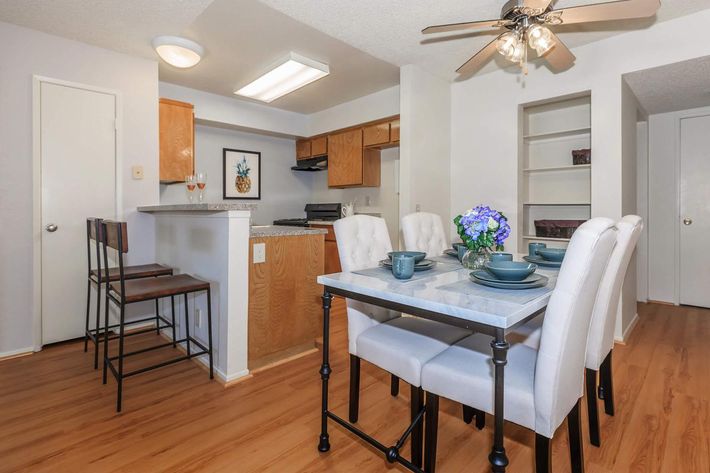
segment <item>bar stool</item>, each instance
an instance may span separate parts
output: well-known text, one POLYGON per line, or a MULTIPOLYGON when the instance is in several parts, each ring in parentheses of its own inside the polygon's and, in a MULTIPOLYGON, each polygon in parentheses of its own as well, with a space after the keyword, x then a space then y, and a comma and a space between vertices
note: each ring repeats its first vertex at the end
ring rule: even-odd
MULTIPOLYGON (((88 341, 91 340, 94 345, 94 369, 98 369, 98 358, 101 328, 100 323, 101 288, 105 276, 101 270, 101 252, 100 243, 101 225, 102 219, 90 217, 87 221, 87 258, 88 265, 87 274, 87 297, 84 344, 84 352, 88 352, 88 341), (95 329, 90 329, 91 290, 93 284, 96 288, 97 295, 95 329), (95 244, 96 254, 96 269, 92 269, 91 244, 93 240, 95 244)), ((124 274, 126 279, 137 279, 173 275, 173 269, 159 264, 145 264, 124 267, 124 274)), ((161 328, 167 328, 174 325, 160 316, 158 308, 158 301, 156 300, 155 330, 158 334, 161 328), (161 327, 159 324, 161 320, 168 325, 161 327)), ((114 267, 108 271, 110 281, 116 281, 119 277, 118 268, 114 267)), ((139 320, 131 321, 130 324, 136 324, 150 321, 154 318, 144 318, 139 320)), ((129 335, 135 335, 148 332, 152 329, 132 331, 129 335)), ((115 324, 109 327, 110 330, 119 326, 115 324)))
POLYGON ((114 282, 110 281, 109 267, 104 268, 105 295, 106 299, 104 331, 104 360, 103 383, 106 384, 107 369, 111 371, 117 382, 117 412, 121 412, 123 382, 125 378, 206 354, 209 356, 209 377, 213 380, 213 355, 212 332, 211 299, 210 283, 185 274, 145 279, 127 279, 123 262, 123 255, 128 252, 127 226, 125 222, 103 221, 101 225, 102 231, 100 235, 103 241, 104 261, 107 261, 107 248, 117 249, 118 261, 118 279, 114 282), (175 320, 174 296, 183 295, 185 308, 185 338, 177 339, 173 335, 173 341, 129 352, 124 352, 125 326, 125 308, 128 304, 167 297, 171 298, 172 319, 175 320), (190 335, 188 311, 188 294, 206 291, 207 301, 208 343, 207 347, 190 335), (128 372, 124 372, 124 358, 170 346, 175 347, 177 343, 185 343, 186 355, 175 358, 128 372), (117 305, 120 311, 118 342, 118 356, 108 357, 108 328, 109 300, 117 305), (191 348, 191 343, 197 346, 200 350, 194 353, 191 348), (113 366, 116 360, 118 366, 113 366))

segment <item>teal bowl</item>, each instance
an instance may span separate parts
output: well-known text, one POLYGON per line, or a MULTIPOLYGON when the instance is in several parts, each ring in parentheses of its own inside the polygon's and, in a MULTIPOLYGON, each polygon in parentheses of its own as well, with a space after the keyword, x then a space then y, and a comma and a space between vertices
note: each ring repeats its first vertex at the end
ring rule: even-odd
POLYGON ((510 253, 502 252, 492 252, 489 256, 490 261, 512 261, 514 256, 510 253))
POLYGON ((557 248, 537 248, 537 254, 546 260, 556 262, 560 262, 564 259, 566 251, 565 249, 557 248))
POLYGON ((505 281, 521 281, 536 271, 537 265, 525 262, 501 261, 487 261, 484 266, 487 270, 499 279, 505 281))
POLYGON ((452 248, 458 251, 459 246, 464 246, 465 248, 465 244, 461 242, 457 242, 459 243, 452 243, 452 248))
POLYGON ((393 251, 386 254, 391 261, 394 255, 403 255, 410 256, 414 257, 415 263, 422 261, 426 256, 426 252, 408 251, 393 251))

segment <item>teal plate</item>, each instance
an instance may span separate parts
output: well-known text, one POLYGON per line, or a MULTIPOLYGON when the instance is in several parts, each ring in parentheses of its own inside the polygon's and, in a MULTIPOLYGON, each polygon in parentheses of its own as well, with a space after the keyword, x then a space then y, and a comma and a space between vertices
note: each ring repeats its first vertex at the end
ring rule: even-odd
POLYGON ((560 268, 563 262, 556 262, 543 259, 542 257, 526 255, 527 256, 523 256, 523 259, 528 262, 536 264, 540 266, 554 268, 560 268))
MULTIPOLYGON (((426 271, 432 269, 436 265, 435 261, 425 259, 415 264, 414 270, 418 272, 422 271, 426 271)), ((380 263, 381 266, 387 269, 392 269, 392 264, 391 260, 387 259, 385 260, 381 260, 380 263)))
POLYGON ((523 284, 502 282, 496 282, 479 279, 475 276, 476 272, 470 274, 470 279, 475 283, 486 286, 500 289, 517 290, 521 290, 545 287, 548 283, 548 277, 543 276, 538 281, 523 284))
POLYGON ((444 254, 457 258, 458 258, 458 254, 456 250, 452 249, 446 249, 444 252, 444 254))
POLYGON ((528 284, 536 282, 543 278, 544 276, 540 274, 534 273, 528 276, 524 279, 519 281, 508 281, 500 279, 486 270, 478 270, 471 273, 471 275, 478 279, 496 283, 517 284, 528 284))

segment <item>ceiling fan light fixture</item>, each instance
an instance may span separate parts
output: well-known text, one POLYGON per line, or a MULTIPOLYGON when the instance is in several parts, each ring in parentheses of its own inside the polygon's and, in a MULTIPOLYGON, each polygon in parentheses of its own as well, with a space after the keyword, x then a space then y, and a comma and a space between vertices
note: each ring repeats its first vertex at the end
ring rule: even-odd
POLYGON ((174 36, 160 36, 152 39, 152 45, 160 57, 167 63, 178 68, 189 68, 194 66, 199 63, 204 53, 204 47, 195 42, 185 38, 174 36))
POLYGON ((499 53, 509 60, 515 62, 519 61, 524 51, 524 44, 520 39, 517 33, 511 31, 501 35, 496 42, 496 47, 499 53))
POLYGON ((550 50, 555 45, 555 41, 551 31, 546 27, 538 24, 534 24, 528 28, 526 34, 528 39, 528 43, 530 47, 536 50, 538 56, 542 56, 550 50))

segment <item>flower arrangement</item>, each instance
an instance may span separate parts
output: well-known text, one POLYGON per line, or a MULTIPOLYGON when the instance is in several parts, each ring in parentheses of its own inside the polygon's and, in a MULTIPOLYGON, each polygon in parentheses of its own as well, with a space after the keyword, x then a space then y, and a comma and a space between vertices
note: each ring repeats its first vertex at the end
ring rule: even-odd
POLYGON ((459 235, 466 246, 471 250, 478 252, 485 249, 490 249, 503 250, 503 245, 511 230, 506 217, 502 213, 487 206, 478 206, 468 210, 461 215, 457 216, 454 220, 459 235))

